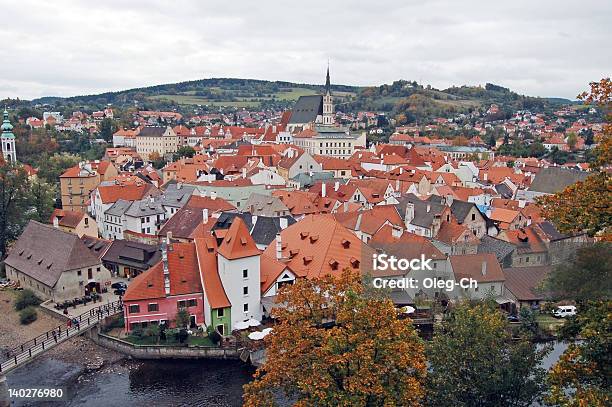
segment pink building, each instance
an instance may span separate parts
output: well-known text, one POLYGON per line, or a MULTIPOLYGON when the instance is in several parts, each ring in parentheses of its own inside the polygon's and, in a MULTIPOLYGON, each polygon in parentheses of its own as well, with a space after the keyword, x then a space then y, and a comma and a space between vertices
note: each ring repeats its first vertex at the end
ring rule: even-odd
POLYGON ((195 246, 190 243, 175 243, 162 247, 162 261, 136 277, 130 285, 124 296, 124 314, 126 331, 128 332, 138 326, 143 327, 164 322, 170 327, 175 327, 175 321, 177 313, 180 309, 186 309, 190 315, 190 327, 196 327, 204 324, 204 300, 195 246))

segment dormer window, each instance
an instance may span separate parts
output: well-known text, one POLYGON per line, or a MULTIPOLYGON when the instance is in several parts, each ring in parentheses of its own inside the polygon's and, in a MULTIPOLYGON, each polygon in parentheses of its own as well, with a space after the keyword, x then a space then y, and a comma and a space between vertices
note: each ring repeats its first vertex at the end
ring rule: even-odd
POLYGON ((345 239, 343 239, 341 243, 344 248, 347 249, 350 247, 351 242, 349 240, 345 239))
POLYGON ((333 270, 337 270, 339 265, 339 262, 333 259, 332 258, 329 262, 329 264, 332 269, 333 270))

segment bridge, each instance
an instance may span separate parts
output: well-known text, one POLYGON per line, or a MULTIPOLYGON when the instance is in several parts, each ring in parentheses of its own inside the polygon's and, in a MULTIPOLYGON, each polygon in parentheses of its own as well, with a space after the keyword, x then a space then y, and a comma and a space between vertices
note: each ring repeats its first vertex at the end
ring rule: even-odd
POLYGON ((70 338, 77 336, 95 326, 105 318, 122 312, 122 304, 120 300, 112 303, 101 305, 73 318, 76 322, 69 327, 65 326, 59 326, 36 337, 4 353, 2 362, 0 362, 0 376, 5 374, 27 363, 37 356, 43 354, 57 345, 66 341, 70 338))

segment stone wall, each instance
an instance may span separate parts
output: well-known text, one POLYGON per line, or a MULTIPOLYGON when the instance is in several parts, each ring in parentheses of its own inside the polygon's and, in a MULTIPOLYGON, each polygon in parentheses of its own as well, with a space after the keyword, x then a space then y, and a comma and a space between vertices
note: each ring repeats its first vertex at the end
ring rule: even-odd
POLYGON ((137 359, 239 359, 239 351, 235 348, 205 347, 170 346, 156 345, 135 345, 123 340, 100 333, 98 329, 92 329, 89 334, 90 337, 94 342, 103 347, 114 350, 137 359))

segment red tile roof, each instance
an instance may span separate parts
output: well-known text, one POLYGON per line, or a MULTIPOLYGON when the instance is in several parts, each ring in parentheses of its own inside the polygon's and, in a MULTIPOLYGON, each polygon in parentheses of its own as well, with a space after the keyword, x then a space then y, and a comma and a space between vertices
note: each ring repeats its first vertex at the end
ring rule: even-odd
POLYGON ((241 218, 237 217, 232 223, 219 247, 218 252, 224 257, 230 260, 259 255, 261 253, 250 235, 245 223, 241 218))
POLYGON ((226 294, 220 278, 218 274, 217 261, 217 248, 216 239, 212 236, 208 237, 194 239, 201 277, 204 284, 206 297, 212 309, 231 307, 231 304, 226 294))
MULTIPOLYGON (((195 245, 191 243, 174 243, 168 246, 168 267, 170 278, 170 296, 197 293, 202 292, 197 256, 196 255, 195 245)), ((159 262, 148 270, 137 276, 129 286, 123 298, 124 301, 131 301, 154 298, 162 298, 166 296, 164 287, 163 262, 159 262)))

